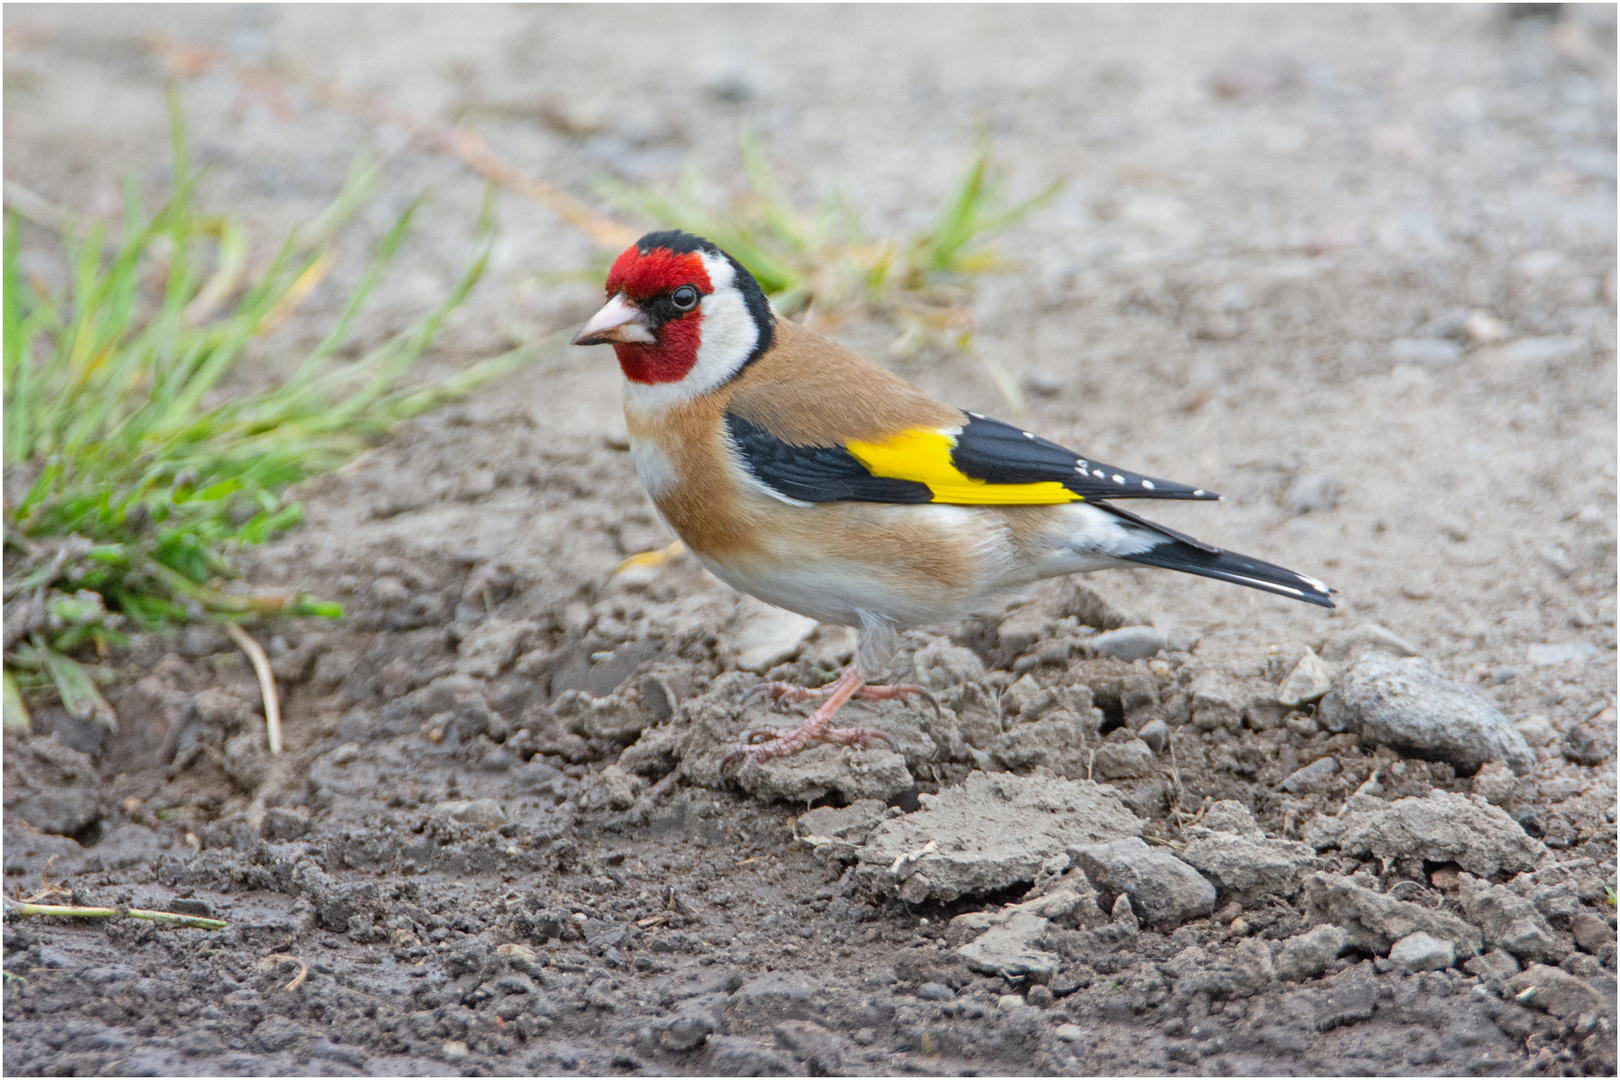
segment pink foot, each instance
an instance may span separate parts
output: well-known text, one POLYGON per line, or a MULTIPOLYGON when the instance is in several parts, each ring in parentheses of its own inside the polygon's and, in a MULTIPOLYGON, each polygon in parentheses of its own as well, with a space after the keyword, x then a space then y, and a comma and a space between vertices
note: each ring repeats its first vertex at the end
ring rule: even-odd
POLYGON ((825 702, 798 728, 790 731, 772 728, 757 729, 746 734, 743 741, 749 745, 730 754, 721 764, 721 775, 729 775, 749 761, 757 762, 796 754, 815 741, 869 748, 881 742, 896 750, 895 742, 885 733, 867 728, 832 728, 829 721, 852 696, 867 696, 881 700, 907 697, 910 692, 928 693, 919 687, 876 687, 877 694, 863 695, 864 684, 858 672, 851 666, 833 683, 817 690, 806 690, 781 683, 767 683, 755 689, 776 699, 787 698, 798 700, 825 697, 825 702))
MULTIPOLYGON (((824 699, 836 691, 836 682, 817 688, 805 688, 782 682, 763 682, 750 689, 744 698, 744 703, 762 695, 774 702, 797 702, 824 699)), ((924 687, 913 684, 899 684, 875 686, 862 684, 849 697, 865 700, 895 700, 906 701, 916 697, 923 698, 932 706, 937 718, 941 715, 941 707, 935 695, 924 687)))

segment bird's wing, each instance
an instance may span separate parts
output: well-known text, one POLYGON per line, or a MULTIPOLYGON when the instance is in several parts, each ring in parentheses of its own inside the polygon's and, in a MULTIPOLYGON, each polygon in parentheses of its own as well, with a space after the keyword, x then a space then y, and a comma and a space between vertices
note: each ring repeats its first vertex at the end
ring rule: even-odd
POLYGON ((874 439, 841 439, 827 445, 791 442, 732 409, 724 416, 730 442, 744 467, 762 485, 787 499, 807 503, 847 501, 973 505, 1057 504, 1085 500, 1140 498, 1213 500, 1220 496, 1199 488, 1138 474, 1091 460, 1021 429, 977 414, 962 414, 959 425, 908 427, 874 439))

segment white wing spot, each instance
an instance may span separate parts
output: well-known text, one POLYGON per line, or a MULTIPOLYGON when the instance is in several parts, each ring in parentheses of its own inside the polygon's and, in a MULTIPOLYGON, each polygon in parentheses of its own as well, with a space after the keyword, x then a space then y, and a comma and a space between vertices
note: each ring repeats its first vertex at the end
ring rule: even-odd
POLYGON ((968 415, 974 418, 979 419, 985 419, 985 415, 973 412, 969 412, 968 415))
POLYGON ((1025 438, 1033 440, 1036 438, 1032 433, 1026 431, 1022 433, 1025 438))
POLYGON ((1155 486, 1152 481, 1145 479, 1141 480, 1141 485, 1144 489, 1151 490, 1155 490, 1155 486))
POLYGON ((1124 477, 1117 473, 1112 476, 1113 481, 1119 484, 1124 484, 1124 477))
POLYGON ((1101 470, 1092 470, 1092 475, 1095 477, 1100 479, 1105 477, 1105 473, 1101 470))
POLYGON ((1076 467, 1078 472, 1085 473, 1089 468, 1088 463, 1082 459, 1077 459, 1076 467))
POLYGON ((1204 489, 1195 489, 1193 493, 1194 496, 1201 496, 1205 494, 1204 489))

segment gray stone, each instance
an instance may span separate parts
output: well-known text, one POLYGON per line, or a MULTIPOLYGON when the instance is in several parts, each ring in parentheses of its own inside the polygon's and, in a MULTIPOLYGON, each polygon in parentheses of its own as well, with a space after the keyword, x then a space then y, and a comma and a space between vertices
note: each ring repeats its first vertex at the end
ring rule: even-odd
POLYGON ((881 822, 860 852, 855 874, 881 897, 894 894, 909 877, 920 872, 928 879, 930 897, 947 902, 960 896, 996 891, 1019 882, 1033 882, 1046 861, 1075 843, 1096 843, 1139 834, 1143 823, 1123 805, 1114 789, 1086 781, 1068 781, 1049 777, 973 772, 959 786, 920 797, 921 810, 881 822))
POLYGON ((1311 846, 1301 842, 1269 839, 1253 833, 1211 832, 1192 838, 1180 857, 1215 884, 1223 901, 1236 900, 1248 908, 1271 896, 1290 898, 1299 892, 1304 875, 1315 861, 1315 853, 1311 846))
POLYGON ((1218 800, 1210 805, 1205 811, 1199 824, 1204 829, 1217 833, 1233 833, 1247 836, 1264 837, 1264 833, 1246 806, 1236 800, 1218 800))
POLYGON ((1390 960, 1405 970, 1414 972, 1444 969, 1456 961, 1455 946, 1449 941, 1443 941, 1419 930, 1400 939, 1392 945, 1389 955, 1390 960))
POLYGON ((1222 727, 1235 732, 1241 727, 1242 710, 1246 699, 1244 691, 1229 680, 1215 673, 1211 672, 1198 677, 1189 688, 1192 724, 1198 730, 1207 731, 1222 727))
POLYGON ((1377 653, 1366 653, 1341 675, 1335 690, 1354 717, 1363 740, 1424 756, 1436 756, 1468 771, 1490 761, 1502 761, 1521 775, 1534 763, 1534 756, 1522 736, 1499 710, 1463 686, 1445 677, 1423 658, 1395 660, 1377 653))
POLYGON ((1279 687, 1277 701, 1286 706, 1295 706, 1321 698, 1331 688, 1333 671, 1313 650, 1307 649, 1304 655, 1279 687))
POLYGON ((459 674, 485 679, 495 679, 540 635, 542 629, 539 624, 530 620, 512 620, 490 617, 477 624, 459 643, 456 669, 459 674))
POLYGON ((1074 863, 1083 870, 1106 900, 1121 894, 1128 895, 1133 909, 1144 924, 1154 929, 1168 931, 1192 919, 1209 914, 1214 910, 1216 891, 1214 886, 1189 865, 1161 848, 1150 847, 1137 836, 1109 843, 1070 847, 1066 850, 1074 863))
POLYGON ((1193 945, 1183 949, 1162 966, 1163 973, 1175 982, 1175 997, 1185 1000, 1199 993, 1218 1000, 1231 1000, 1249 997, 1266 990, 1276 978, 1276 970, 1269 945, 1260 938, 1241 940, 1233 949, 1215 950, 1193 945))
POLYGON ((1616 931, 1607 921, 1589 912, 1582 912, 1574 917, 1572 924, 1573 937, 1580 948, 1594 955, 1600 955, 1606 950, 1612 952, 1616 945, 1616 931))
POLYGON ((506 823, 508 818, 497 801, 488 797, 474 800, 448 800, 436 804, 433 809, 433 816, 446 820, 488 828, 493 828, 506 823))
POLYGON ((717 1076, 785 1076, 791 1072, 789 1062, 779 1054, 748 1039, 735 1036, 713 1036, 709 1041, 706 1071, 717 1076))
POLYGON ((959 948, 958 953, 976 970, 1013 979, 1029 976, 1048 980, 1062 962, 1056 954, 1039 949, 1036 945, 1047 933, 1050 921, 1028 910, 1015 910, 1003 921, 989 928, 973 941, 959 948))
POLYGON ((1101 633, 1090 639, 1090 644, 1098 655, 1129 662, 1141 659, 1149 659, 1158 654, 1166 645, 1164 634, 1155 628, 1147 626, 1129 626, 1101 633))
POLYGON ((1138 737, 1150 750, 1155 755, 1162 753, 1170 738, 1168 725, 1162 718, 1154 718, 1142 727, 1138 733, 1138 737))
POLYGON ((864 844, 886 809, 882 801, 875 798, 861 798, 848 806, 822 806, 800 815, 793 833, 804 844, 819 848, 824 844, 864 844))
POLYGON ((1493 978, 1505 979, 1521 971, 1521 965, 1511 954, 1499 949, 1492 948, 1477 957, 1471 958, 1462 965, 1469 973, 1486 980, 1493 978))
POLYGON ((1557 740, 1557 733, 1545 716, 1537 714, 1515 722, 1514 726, 1530 747, 1541 747, 1550 745, 1557 740))
POLYGON ((226 742, 223 766, 227 775, 243 794, 253 794, 267 776, 270 761, 264 732, 256 727, 235 735, 226 742))
POLYGON ((1516 797, 1518 780, 1507 766, 1498 762, 1490 762, 1480 767, 1470 785, 1471 792, 1498 806, 1513 802, 1516 797))
POLYGON ((1329 964, 1344 948, 1347 942, 1347 936, 1343 928, 1328 924, 1316 927, 1307 933, 1291 937, 1282 942, 1275 958, 1275 969, 1279 978, 1290 981, 1299 981, 1320 976, 1329 964))
MULTIPOLYGON (((1039 947, 1051 925, 1090 927, 1103 923, 1094 890, 1082 872, 1073 870, 1056 877, 1041 878, 1031 891, 1033 898, 999 911, 971 912, 954 918, 947 928, 947 940, 954 943, 966 941, 956 951, 974 970, 1015 979, 1030 976, 1048 980, 1057 970, 1061 958, 1039 947)), ((1060 855, 1047 863, 1060 865, 1068 860, 1060 855)))
POLYGON ((1091 750, 1097 749, 1096 732, 1101 720, 1100 712, 1088 707, 1084 716, 1067 709, 1054 709, 1034 720, 1015 723, 989 744, 990 754, 997 763, 1009 770, 1020 771, 1043 768, 1049 772, 1078 779, 1086 777, 1086 769, 1091 760, 1091 750))
POLYGON ((1460 900, 1465 916, 1480 928, 1486 944, 1498 947, 1523 960, 1560 959, 1567 950, 1532 902, 1505 886, 1490 886, 1468 873, 1460 878, 1460 900))
POLYGON ((1370 963, 1365 961, 1325 981, 1322 996, 1317 1000, 1316 1027, 1323 1032, 1369 1019, 1376 1010, 1379 997, 1379 988, 1370 963))
POLYGON ((1587 982, 1557 968, 1536 964, 1508 980, 1507 988, 1520 1003, 1546 1012, 1561 1019, 1571 1021, 1588 1012, 1595 1012, 1601 1015, 1613 1015, 1613 1007, 1610 1001, 1587 982))
POLYGON ((801 647, 817 628, 815 620, 746 597, 739 601, 736 617, 724 640, 735 666, 741 670, 763 673, 797 655, 801 647))
POLYGON ((1144 740, 1137 738, 1122 742, 1109 742, 1098 748, 1091 763, 1095 776, 1103 780, 1132 779, 1151 775, 1155 770, 1155 756, 1153 750, 1144 740))
POLYGON ((685 1052, 701 1046, 715 1030, 714 1021, 707 1011, 698 1007, 688 1008, 684 1007, 664 1023, 657 1037, 664 1048, 678 1052, 685 1052))
POLYGON ((836 791, 847 801, 873 800, 886 801, 916 787, 904 756, 881 745, 863 749, 818 743, 797 754, 760 762, 748 761, 735 773, 739 784, 751 794, 764 800, 804 804, 836 791))
POLYGON ((837 1076, 845 1074, 844 1059, 847 1042, 843 1037, 811 1021, 794 1020, 777 1025, 773 1032, 778 1046, 789 1051, 796 1060, 804 1063, 807 1072, 812 1076, 837 1076))
POLYGON ((1330 756, 1319 759, 1295 771, 1283 780, 1279 786, 1281 790, 1294 794, 1321 794, 1329 790, 1341 768, 1336 758, 1330 756))
POLYGON ((1608 710, 1609 723, 1605 725, 1598 723, 1576 725, 1567 732, 1561 750, 1564 757, 1575 764, 1590 767, 1598 766, 1614 756, 1616 748, 1616 735, 1612 710, 1608 710))
POLYGON ((732 997, 727 1006, 727 1014, 735 1028, 765 1030, 785 1020, 807 1018, 810 1013, 810 990, 804 983, 780 972, 769 972, 744 983, 732 997))
POLYGON ((1347 732, 1353 729, 1358 722, 1356 716, 1338 693, 1330 690, 1319 702, 1316 714, 1317 725, 1324 730, 1335 734, 1347 732))
POLYGON ((1502 872, 1511 874, 1532 869, 1548 851, 1542 843, 1528 836, 1514 819, 1482 799, 1435 790, 1427 798, 1406 798, 1387 804, 1370 797, 1353 798, 1336 818, 1321 814, 1307 827, 1304 839, 1319 851, 1333 846, 1355 856, 1415 857, 1434 862, 1454 861, 1471 873, 1489 877, 1502 872))
POLYGON ((1379 955, 1385 955, 1394 942, 1414 932, 1422 931, 1453 944, 1460 956, 1473 956, 1479 952, 1482 943, 1479 931, 1456 917, 1409 902, 1400 901, 1357 885, 1348 878, 1337 874, 1316 873, 1307 878, 1303 890, 1307 917, 1314 922, 1328 922, 1344 929, 1348 945, 1379 955))
POLYGON ((1133 934, 1139 930, 1140 924, 1127 893, 1121 892, 1116 897, 1110 912, 1111 922, 1117 926, 1125 926, 1133 934))
POLYGON ((914 675, 917 682, 926 687, 937 690, 965 683, 981 682, 985 674, 983 662, 978 655, 970 650, 953 644, 946 638, 938 638, 918 650, 913 659, 914 675))
POLYGON ((928 982, 919 986, 916 995, 919 999, 934 1001, 947 1001, 954 1000, 957 996, 955 990, 944 984, 936 982, 928 982))
POLYGON ((1546 643, 1530 645, 1527 650, 1528 662, 1535 667, 1555 666, 1571 662, 1586 661, 1596 656, 1598 652, 1597 646, 1590 642, 1577 641, 1564 643, 1546 643))
POLYGON ((1545 865, 1533 872, 1521 873, 1508 883, 1508 887, 1531 902, 1542 916, 1555 926, 1568 926, 1577 915, 1583 912, 1586 904, 1601 904, 1606 898, 1605 877, 1597 864, 1590 859, 1579 858, 1545 865))

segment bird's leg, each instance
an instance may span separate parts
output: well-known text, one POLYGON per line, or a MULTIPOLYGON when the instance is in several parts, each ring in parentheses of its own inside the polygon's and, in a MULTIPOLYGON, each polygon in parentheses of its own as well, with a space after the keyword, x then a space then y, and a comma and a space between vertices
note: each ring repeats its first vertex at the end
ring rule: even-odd
MULTIPOLYGON (((823 699, 834 693, 840 683, 834 682, 818 688, 806 688, 783 682, 763 682, 750 689, 743 699, 745 703, 758 696, 764 696, 773 701, 796 702, 823 699)), ((913 684, 900 684, 876 686, 868 685, 863 682, 851 696, 863 700, 896 700, 905 701, 917 696, 926 700, 934 709, 936 716, 940 715, 940 705, 934 694, 924 687, 913 684)))
MULTIPOLYGON (((748 733, 743 741, 753 744, 729 755, 721 765, 722 774, 729 772, 747 761, 760 761, 787 756, 799 752, 815 741, 870 747, 880 742, 888 744, 891 749, 897 749, 892 739, 884 733, 868 728, 832 728, 829 723, 839 709, 864 688, 864 680, 856 666, 852 664, 829 686, 821 688, 827 700, 796 730, 762 729, 748 733), (756 741, 756 737, 764 737, 765 741, 756 741)), ((902 695, 886 694, 881 697, 890 698, 902 695)))

